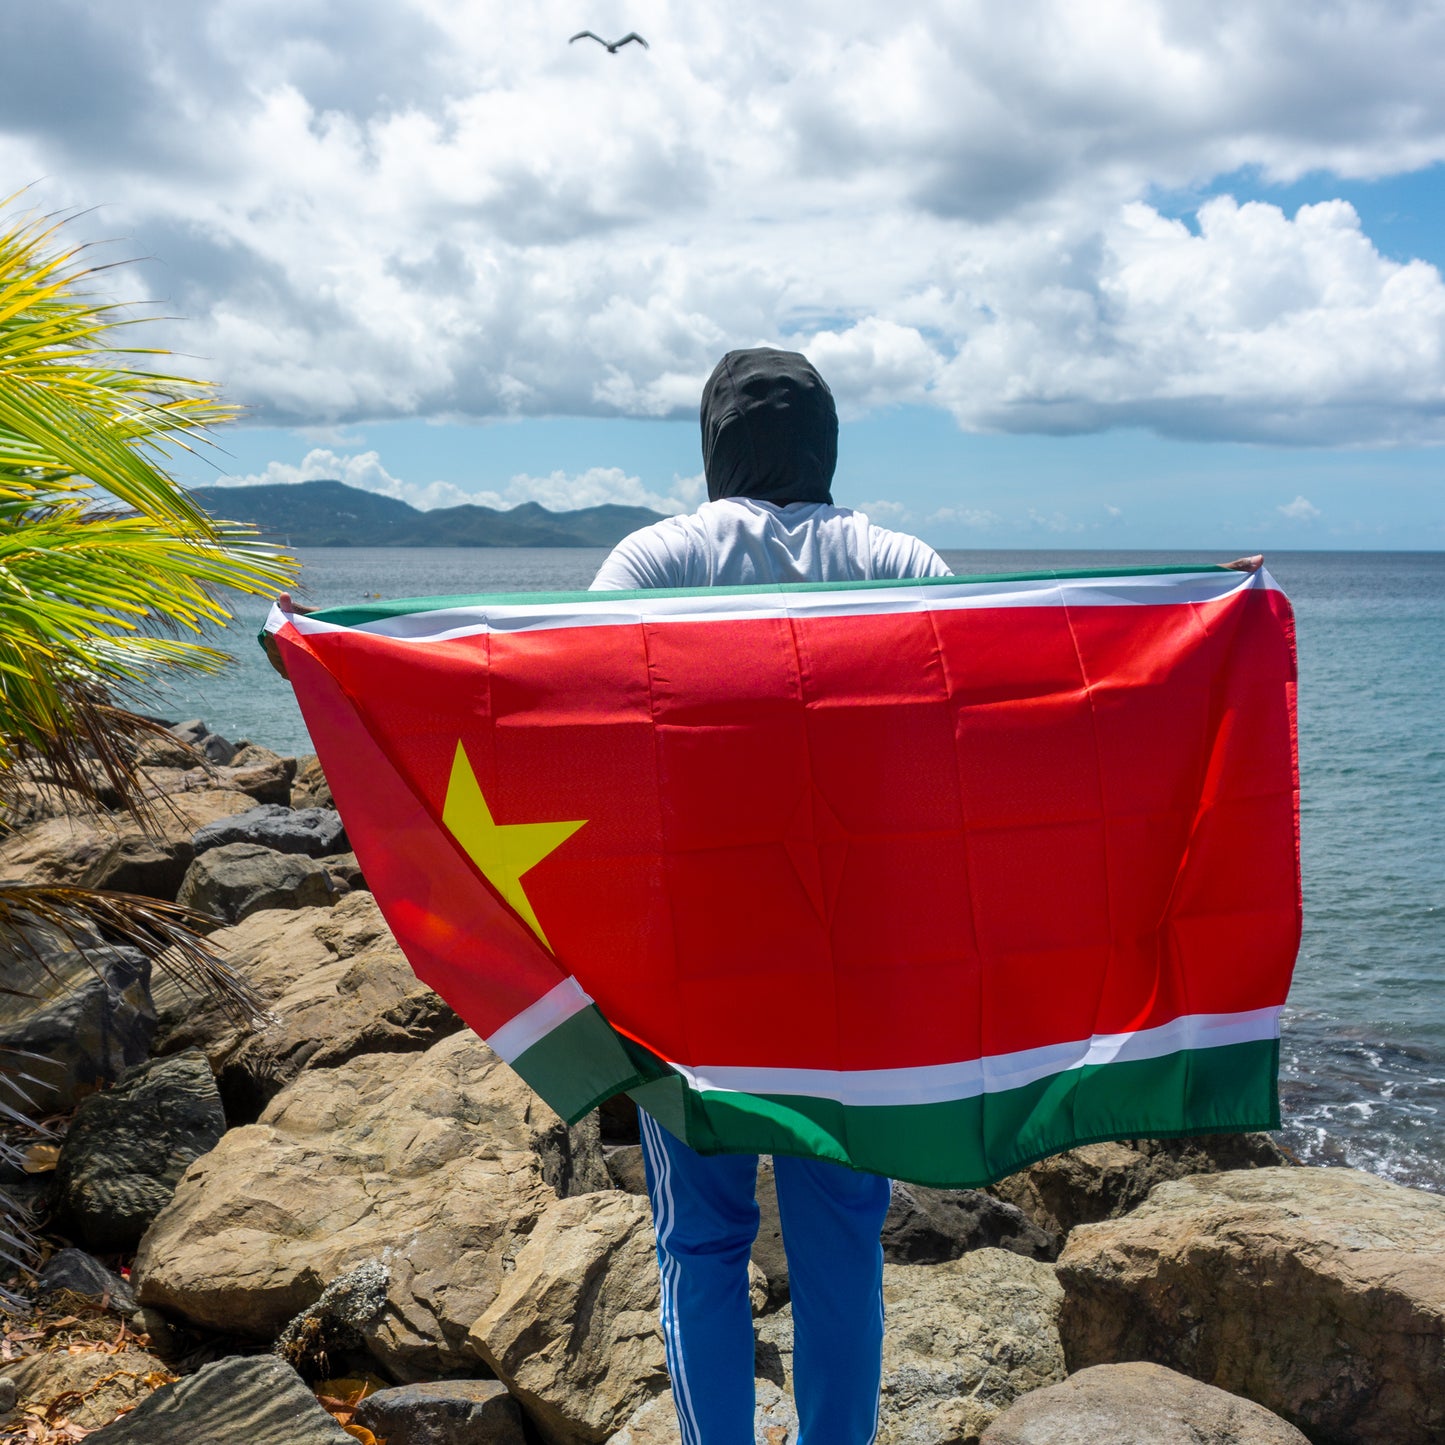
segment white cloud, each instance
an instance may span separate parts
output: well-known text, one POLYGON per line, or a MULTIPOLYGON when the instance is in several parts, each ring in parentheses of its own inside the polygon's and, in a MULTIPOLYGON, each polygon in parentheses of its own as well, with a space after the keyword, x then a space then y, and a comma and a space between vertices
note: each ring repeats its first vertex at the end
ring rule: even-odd
MULTIPOLYGON (((1266 6, 1235 0, 1195 8, 1156 0, 1036 0, 1005 11, 979 0, 921 0, 880 26, 874 7, 810 0, 766 11, 641 0, 587 18, 648 34, 652 50, 566 46, 576 10, 560 0, 357 0, 345 7, 134 0, 123 8, 50 0, 24 11, 23 42, 0 51, 0 171, 51 178, 35 194, 45 208, 106 202, 93 233, 130 236, 153 296, 189 319, 170 333, 261 420, 325 428, 375 417, 688 413, 721 350, 768 341, 807 349, 849 413, 911 401, 944 406, 965 428, 1061 432, 1134 424, 1174 435, 1331 444, 1445 440, 1445 285, 1435 267, 1384 258, 1342 201, 1285 213, 1216 196, 1199 207, 1197 235, 1151 201, 1161 193, 1200 194, 1243 169, 1283 182, 1311 173, 1378 178, 1445 160, 1445 88, 1438 84, 1445 6, 1266 6)), ((317 445, 345 447, 346 432, 316 432, 317 445)))
POLYGON ((404 481, 388 472, 374 449, 345 457, 327 448, 312 448, 298 465, 272 460, 262 472, 221 478, 216 485, 240 487, 267 484, 291 484, 320 479, 338 480, 348 485, 399 499, 422 510, 457 505, 474 499, 452 483, 439 481, 421 484, 404 481))
POLYGON ((1297 495, 1290 503, 1278 506, 1276 510, 1289 519, 1306 522, 1318 519, 1322 514, 1321 510, 1301 495, 1297 495))
POLYGON ((958 525, 971 529, 984 530, 1000 525, 1004 520, 996 513, 987 509, 945 507, 935 510, 926 520, 929 526, 958 525))
POLYGON ((595 467, 579 474, 569 474, 559 469, 542 478, 522 473, 514 476, 503 491, 483 491, 470 495, 467 500, 492 507, 507 508, 526 502, 536 502, 551 510, 568 510, 605 504, 637 506, 668 514, 691 511, 705 495, 705 484, 701 474, 686 478, 674 477, 672 488, 665 494, 648 489, 639 478, 614 467, 595 467))
POLYGON ((912 513, 904 504, 888 499, 877 499, 858 503, 853 509, 866 515, 872 522, 895 529, 912 519, 912 513))

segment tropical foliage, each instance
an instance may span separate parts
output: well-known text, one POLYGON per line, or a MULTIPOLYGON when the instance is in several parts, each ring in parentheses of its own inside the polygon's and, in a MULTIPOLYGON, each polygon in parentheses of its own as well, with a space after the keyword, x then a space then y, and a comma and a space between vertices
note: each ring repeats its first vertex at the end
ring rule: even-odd
MULTIPOLYGON (((153 685, 174 669, 212 671, 227 662, 205 634, 228 619, 225 589, 264 594, 289 585, 294 566, 244 527, 211 519, 167 471, 168 458, 206 446, 208 429, 234 415, 208 385, 160 369, 164 352, 135 342, 137 317, 95 292, 107 267, 94 263, 86 247, 67 242, 65 220, 21 212, 14 197, 0 205, 0 832, 19 801, 46 787, 64 794, 68 808, 108 804, 128 810, 144 827, 164 801, 149 798, 134 760, 136 743, 161 726, 141 713, 153 685)), ((0 880, 0 960, 15 956, 38 921, 74 935, 94 929, 133 943, 213 985, 236 987, 177 907, 154 900, 74 888, 25 886, 0 880)), ((0 991, 11 986, 0 965, 0 991)))

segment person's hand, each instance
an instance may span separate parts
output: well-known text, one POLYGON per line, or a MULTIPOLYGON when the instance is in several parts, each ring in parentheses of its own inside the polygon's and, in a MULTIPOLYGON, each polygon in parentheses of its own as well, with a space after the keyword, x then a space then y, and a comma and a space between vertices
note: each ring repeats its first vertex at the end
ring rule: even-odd
MULTIPOLYGON (((268 659, 274 669, 284 678, 289 679, 279 650, 271 633, 262 633, 262 644, 268 659)), ((296 604, 289 593, 283 592, 277 595, 276 601, 283 611, 303 615, 315 612, 316 608, 296 604)))
POLYGON ((1264 554, 1256 554, 1252 556, 1240 558, 1221 565, 1226 569, 1250 572, 1257 571, 1264 563, 1264 554))

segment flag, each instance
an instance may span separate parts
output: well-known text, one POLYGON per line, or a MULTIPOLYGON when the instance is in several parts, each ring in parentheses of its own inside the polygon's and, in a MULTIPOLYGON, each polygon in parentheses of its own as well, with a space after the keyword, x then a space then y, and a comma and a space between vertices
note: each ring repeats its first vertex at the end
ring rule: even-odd
POLYGON ((1267 573, 1180 567, 774 587, 416 599, 268 618, 367 883, 414 969, 569 1122, 624 1090, 695 1149, 809 1155, 925 1184, 981 1186, 1050 1153, 1095 1140, 1277 1127, 1278 1028, 1300 933, 1294 631, 1289 603, 1267 573))

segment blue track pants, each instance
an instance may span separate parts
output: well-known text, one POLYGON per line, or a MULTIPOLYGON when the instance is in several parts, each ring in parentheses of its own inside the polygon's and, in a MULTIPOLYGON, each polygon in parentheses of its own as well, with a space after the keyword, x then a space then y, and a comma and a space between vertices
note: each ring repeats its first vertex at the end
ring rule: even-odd
MULTIPOLYGON (((666 1354, 684 1445, 754 1445, 754 1339, 748 1287, 748 1261, 760 1218, 755 1199, 757 1155, 700 1156, 639 1110, 646 1175, 656 1229, 666 1354)), ((889 1180, 825 1162, 776 1156, 774 1167, 794 1316, 794 1391, 801 1428, 800 1445, 869 1445, 876 1434, 883 1330, 881 1230, 892 1194, 889 1180)))

